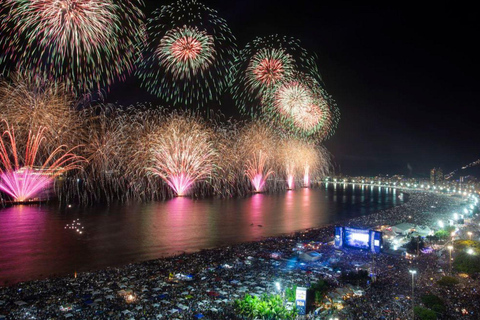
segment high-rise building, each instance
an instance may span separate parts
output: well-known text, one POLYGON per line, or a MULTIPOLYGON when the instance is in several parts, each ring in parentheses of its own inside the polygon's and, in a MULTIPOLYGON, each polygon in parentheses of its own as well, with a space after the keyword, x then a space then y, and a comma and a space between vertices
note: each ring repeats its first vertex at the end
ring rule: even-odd
POLYGON ((438 184, 443 183, 444 178, 442 169, 441 168, 437 168, 435 179, 435 183, 438 184))
POLYGON ((443 182, 444 178, 442 169, 440 168, 434 168, 430 170, 430 183, 433 185, 439 184, 443 182))

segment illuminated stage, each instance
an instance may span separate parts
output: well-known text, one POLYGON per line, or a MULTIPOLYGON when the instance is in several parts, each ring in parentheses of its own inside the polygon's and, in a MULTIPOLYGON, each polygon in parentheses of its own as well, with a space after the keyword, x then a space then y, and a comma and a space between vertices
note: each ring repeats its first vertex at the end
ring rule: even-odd
POLYGON ((362 249, 377 253, 381 252, 382 246, 382 232, 377 231, 373 230, 363 229, 357 229, 348 227, 338 226, 335 229, 335 247, 340 248, 345 247, 362 249))

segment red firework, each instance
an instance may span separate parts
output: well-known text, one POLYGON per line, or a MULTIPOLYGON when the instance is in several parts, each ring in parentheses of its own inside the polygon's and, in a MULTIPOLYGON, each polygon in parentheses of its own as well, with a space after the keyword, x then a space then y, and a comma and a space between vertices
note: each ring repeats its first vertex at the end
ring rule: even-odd
POLYGON ((284 68, 283 63, 280 59, 270 58, 263 58, 258 64, 252 71, 256 78, 256 80, 268 86, 275 84, 283 78, 285 72, 284 68))
POLYGON ((178 39, 171 45, 171 53, 178 61, 182 61, 184 62, 190 60, 195 60, 202 51, 202 45, 200 41, 193 37, 189 36, 185 36, 178 39))

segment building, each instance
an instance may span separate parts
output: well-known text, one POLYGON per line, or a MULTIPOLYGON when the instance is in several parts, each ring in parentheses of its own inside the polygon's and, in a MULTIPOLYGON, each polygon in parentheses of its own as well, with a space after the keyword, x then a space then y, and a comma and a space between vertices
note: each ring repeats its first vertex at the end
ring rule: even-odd
POLYGON ((412 231, 415 227, 415 225, 411 223, 400 223, 400 224, 393 226, 392 227, 392 231, 396 232, 397 234, 406 235, 412 231))
POLYGON ((437 168, 435 179, 436 184, 439 184, 443 183, 444 177, 443 172, 441 168, 437 168))
POLYGON ((427 226, 416 226, 415 228, 415 232, 422 237, 430 236, 434 234, 433 230, 431 229, 427 226))
POLYGON ((435 185, 435 175, 436 171, 435 173, 436 169, 434 168, 430 170, 430 183, 431 185, 435 185))
POLYGON ((444 179, 443 172, 441 168, 432 168, 430 172, 430 184, 432 185, 436 185, 442 183, 444 179))

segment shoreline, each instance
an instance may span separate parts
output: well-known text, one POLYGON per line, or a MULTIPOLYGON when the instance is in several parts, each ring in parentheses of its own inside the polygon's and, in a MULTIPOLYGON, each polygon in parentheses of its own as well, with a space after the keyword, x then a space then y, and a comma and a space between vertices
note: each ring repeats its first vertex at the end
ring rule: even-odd
MULTIPOLYGON (((328 270, 319 264, 307 264, 313 273, 298 265, 292 270, 288 265, 288 258, 300 243, 307 244, 314 240, 318 250, 327 261, 341 259, 335 264, 348 271, 352 262, 363 264, 370 262, 370 254, 360 250, 343 250, 346 260, 342 261, 343 254, 339 257, 333 247, 325 242, 333 238, 333 227, 338 223, 306 229, 281 236, 269 237, 255 241, 202 250, 193 253, 183 254, 89 272, 83 272, 74 277, 51 278, 19 283, 12 286, 0 288, 0 315, 8 311, 7 319, 21 319, 24 312, 34 310, 39 318, 66 315, 58 309, 64 305, 73 306, 74 311, 69 312, 74 319, 92 318, 99 312, 105 315, 104 319, 129 315, 135 318, 177 319, 178 314, 184 319, 194 319, 195 312, 201 312, 208 319, 235 319, 232 302, 246 293, 257 294, 264 292, 274 292, 274 283, 280 279, 283 287, 290 287, 295 284, 306 286, 324 277, 333 287, 343 287, 335 270, 328 270), (126 301, 125 292, 131 292, 134 301, 126 301), (285 259, 276 260, 272 258, 271 253, 277 253, 285 259), (192 275, 193 281, 186 280, 187 275, 192 275)), ((450 206, 459 204, 459 200, 442 195, 411 192, 409 200, 399 205, 364 216, 343 220, 341 224, 352 226, 373 227, 387 220, 409 219, 419 225, 436 220, 442 212, 421 212, 437 202, 450 206)), ((377 258, 378 274, 385 278, 391 270, 386 265, 398 264, 398 268, 408 267, 408 260, 380 253, 377 258)), ((408 294, 408 276, 405 285, 399 287, 408 294)), ((357 309, 353 306, 350 311, 354 313, 357 309)))
MULTIPOLYGON (((211 250, 219 250, 230 247, 257 243, 268 239, 283 238, 292 238, 301 234, 311 232, 320 232, 328 229, 332 231, 335 225, 346 225, 351 221, 358 218, 363 218, 381 213, 383 211, 391 209, 402 205, 408 202, 408 195, 405 200, 401 203, 393 206, 387 209, 382 209, 363 216, 359 216, 354 218, 348 218, 332 223, 324 224, 320 226, 306 228, 284 233, 277 234, 272 236, 262 236, 256 240, 236 242, 229 244, 189 251, 185 250, 180 251, 170 254, 161 255, 151 259, 129 262, 122 264, 83 270, 76 270, 76 274, 101 272, 102 271, 117 268, 121 268, 132 265, 147 263, 158 260, 173 258, 180 256, 188 255, 211 250)), ((69 272, 67 273, 56 273, 46 276, 39 274, 36 278, 22 281, 5 281, 0 284, 0 289, 14 286, 19 284, 31 282, 42 281, 52 279, 67 278, 73 275, 75 273, 69 272)), ((407 195, 409 194, 403 188, 398 187, 395 189, 407 195)))

